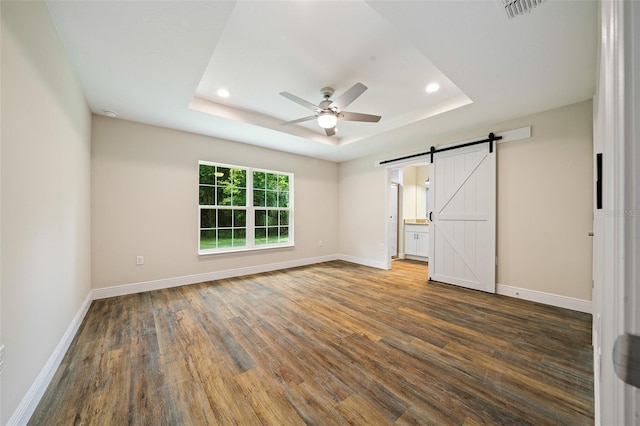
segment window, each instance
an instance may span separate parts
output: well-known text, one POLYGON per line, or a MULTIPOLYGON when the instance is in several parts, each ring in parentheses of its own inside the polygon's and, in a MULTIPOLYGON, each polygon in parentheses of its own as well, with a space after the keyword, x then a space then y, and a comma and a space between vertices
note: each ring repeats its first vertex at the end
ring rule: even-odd
POLYGON ((199 161, 199 254, 203 254, 288 246, 293 246, 293 174, 199 161))

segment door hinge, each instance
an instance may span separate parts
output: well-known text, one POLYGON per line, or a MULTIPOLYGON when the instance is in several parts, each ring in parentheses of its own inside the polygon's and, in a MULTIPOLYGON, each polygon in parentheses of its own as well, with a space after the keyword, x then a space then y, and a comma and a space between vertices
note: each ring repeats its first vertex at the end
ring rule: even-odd
POLYGON ((496 255, 495 260, 495 265, 498 266, 498 258, 496 255))

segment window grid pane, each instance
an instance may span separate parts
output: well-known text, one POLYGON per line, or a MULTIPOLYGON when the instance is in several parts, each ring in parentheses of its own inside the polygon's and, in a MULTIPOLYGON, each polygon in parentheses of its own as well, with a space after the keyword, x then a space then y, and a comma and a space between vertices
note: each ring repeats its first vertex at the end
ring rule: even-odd
POLYGON ((217 230, 202 230, 200 234, 200 249, 212 249, 217 247, 216 243, 217 237, 217 230))
POLYGON ((254 189, 253 194, 254 206, 257 207, 261 207, 266 206, 266 191, 262 190, 254 189))

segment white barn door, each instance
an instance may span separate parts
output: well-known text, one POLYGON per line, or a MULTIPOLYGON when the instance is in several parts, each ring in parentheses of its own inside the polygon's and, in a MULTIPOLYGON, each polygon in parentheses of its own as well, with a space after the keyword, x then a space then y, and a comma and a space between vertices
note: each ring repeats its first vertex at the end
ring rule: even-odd
POLYGON ((490 153, 489 142, 481 144, 434 153, 434 159, 430 169, 430 219, 429 276, 431 280, 447 283, 492 293, 496 291, 495 276, 496 266, 496 161, 495 146, 490 153))

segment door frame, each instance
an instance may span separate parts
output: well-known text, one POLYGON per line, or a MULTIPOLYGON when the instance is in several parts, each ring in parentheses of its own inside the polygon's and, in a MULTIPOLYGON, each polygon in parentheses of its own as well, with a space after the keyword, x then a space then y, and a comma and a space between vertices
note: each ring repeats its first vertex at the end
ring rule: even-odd
MULTIPOLYGON (((626 166, 625 181, 637 183, 633 185, 625 185, 625 211, 631 213, 625 216, 625 235, 627 239, 625 243, 626 256, 625 285, 626 303, 625 314, 625 331, 640 336, 640 263, 639 259, 640 253, 640 185, 636 184, 640 181, 640 124, 637 120, 640 109, 640 43, 640 5, 636 2, 629 2, 625 11, 624 21, 625 31, 625 78, 628 83, 625 92, 625 152, 626 166)), ((635 419, 637 425, 640 424, 640 389, 625 386, 625 414, 627 419, 635 419)))
POLYGON ((393 254, 390 249, 390 245, 393 239, 392 231, 389 222, 387 222, 388 227, 387 232, 388 241, 387 242, 387 247, 390 252, 386 255, 393 259, 399 258, 400 250, 400 223, 399 219, 400 213, 400 184, 396 182, 391 181, 388 186, 389 190, 387 197, 387 202, 389 210, 386 217, 390 219, 392 214, 395 214, 396 218, 395 229, 395 241, 396 249, 395 258, 393 256, 393 254), (391 211, 392 203, 395 203, 395 211, 391 211))
MULTIPOLYGON (((640 23, 640 6, 634 2, 601 2, 600 4, 600 44, 598 64, 598 89, 594 101, 594 172, 597 172, 596 155, 602 153, 602 204, 600 210, 594 201, 593 296, 593 324, 595 421, 596 425, 622 424, 638 424, 636 417, 639 394, 637 389, 623 383, 615 374, 612 356, 614 342, 618 336, 626 332, 640 333, 638 282, 640 267, 637 254, 640 249, 640 227, 637 216, 640 206, 640 190, 633 183, 640 177, 640 160, 637 145, 639 134, 634 116, 640 109, 637 98, 640 94, 639 66, 637 32, 634 27, 640 23)), ((594 200, 597 196, 597 189, 594 181, 594 200)))
MULTIPOLYGON (((628 298, 626 321, 626 331, 640 336, 640 188, 640 156, 640 124, 637 120, 640 110, 640 41, 640 5, 636 2, 631 2, 625 15, 625 48, 625 72, 626 80, 630 83, 627 91, 625 108, 626 146, 629 151, 625 157, 627 161, 626 181, 637 183, 633 185, 626 185, 626 199, 628 203, 625 210, 633 213, 626 217, 628 238, 626 246, 628 257, 626 276, 626 291, 628 298)), ((626 416, 630 419, 636 419, 636 424, 640 424, 640 388, 631 389, 627 386, 626 416)))

